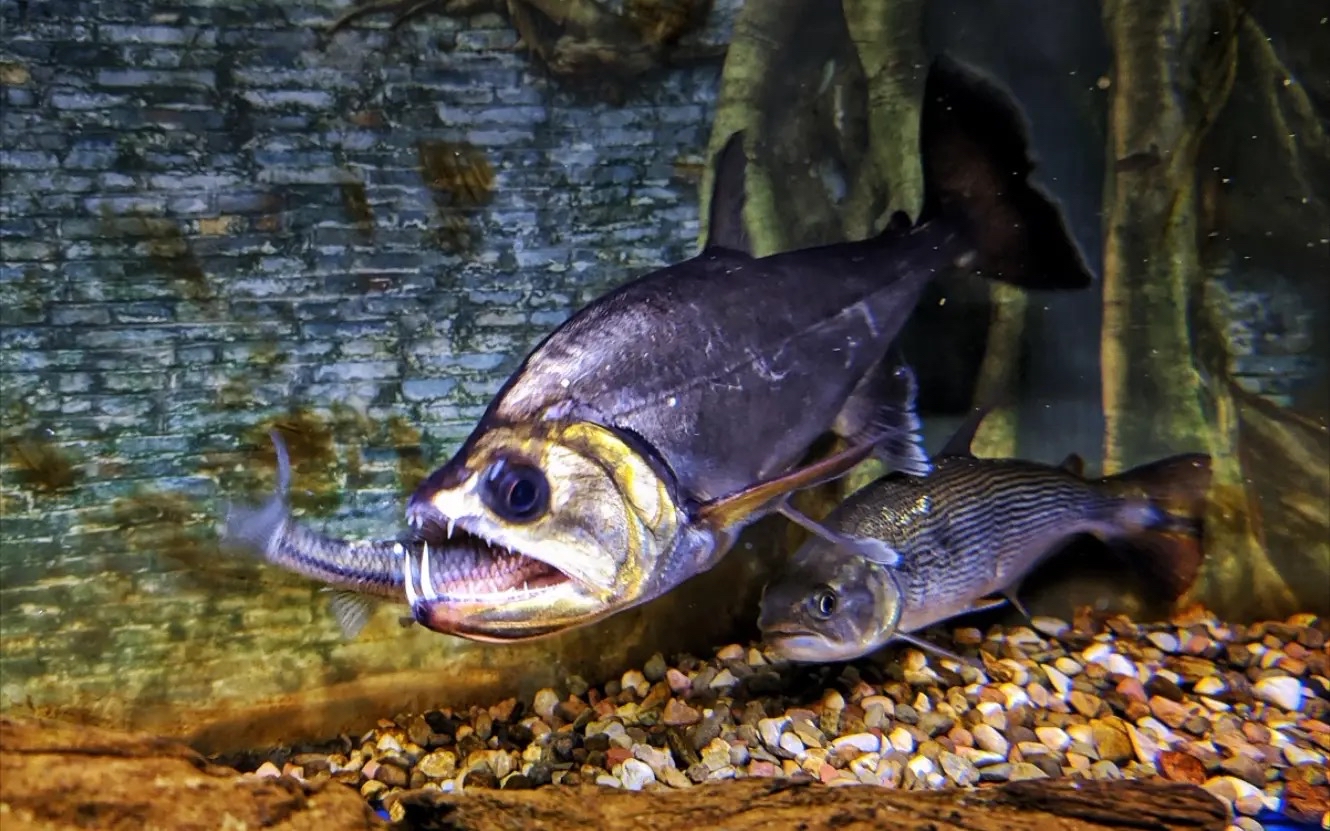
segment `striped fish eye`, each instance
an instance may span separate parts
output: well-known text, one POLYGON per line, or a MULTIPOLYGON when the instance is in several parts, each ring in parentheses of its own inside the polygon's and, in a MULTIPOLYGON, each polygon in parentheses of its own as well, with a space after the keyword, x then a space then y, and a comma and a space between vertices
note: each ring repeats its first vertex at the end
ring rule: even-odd
POLYGON ((834 613, 838 605, 838 596, 834 589, 827 585, 821 585, 815 589, 810 598, 810 608, 814 616, 823 620, 829 619, 834 613))

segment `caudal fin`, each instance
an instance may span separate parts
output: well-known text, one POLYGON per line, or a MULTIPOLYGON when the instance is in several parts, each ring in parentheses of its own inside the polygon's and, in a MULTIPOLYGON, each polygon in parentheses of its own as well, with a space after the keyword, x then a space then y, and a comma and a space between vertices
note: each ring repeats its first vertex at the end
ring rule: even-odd
POLYGON ((1078 289, 1088 287, 1094 279, 1053 198, 1027 180, 1033 168, 1023 116, 1011 96, 973 70, 948 57, 936 58, 926 79, 920 129, 920 141, 925 187, 925 199, 920 222, 936 219, 958 226, 977 251, 976 269, 985 276, 1029 289, 1078 289))
POLYGON ((233 504, 228 504, 220 537, 223 544, 250 550, 253 555, 264 556, 269 554, 289 517, 287 502, 291 479, 291 470, 288 452, 278 432, 274 430, 270 433, 277 455, 277 486, 275 492, 263 504, 256 507, 233 504))
POLYGON ((1116 492, 1149 506, 1148 517, 1127 540, 1131 548, 1141 554, 1140 564, 1175 598, 1186 592, 1195 581, 1204 557, 1203 520, 1211 477, 1211 460, 1210 455, 1195 453, 1174 456, 1140 466, 1108 478, 1103 481, 1116 492))

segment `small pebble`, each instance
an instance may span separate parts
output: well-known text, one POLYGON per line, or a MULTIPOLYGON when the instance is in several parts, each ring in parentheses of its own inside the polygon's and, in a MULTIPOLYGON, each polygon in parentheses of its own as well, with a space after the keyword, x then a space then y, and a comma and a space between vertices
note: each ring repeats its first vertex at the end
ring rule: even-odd
POLYGON ((1282 709, 1291 712, 1296 712, 1302 710, 1303 688, 1301 681, 1296 678, 1281 676, 1270 676, 1257 681, 1254 687, 1254 692, 1257 697, 1282 709))

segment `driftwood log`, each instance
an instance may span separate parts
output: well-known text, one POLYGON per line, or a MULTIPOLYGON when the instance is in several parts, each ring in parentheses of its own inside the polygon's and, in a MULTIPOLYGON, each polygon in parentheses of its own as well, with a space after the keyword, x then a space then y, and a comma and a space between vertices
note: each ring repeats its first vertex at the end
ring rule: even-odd
POLYGON ((543 829, 632 828, 647 831, 706 828, 743 829, 930 829, 934 831, 1104 831, 1108 829, 1149 829, 1155 831, 1222 831, 1227 824, 1226 807, 1199 787, 1174 783, 1038 780, 968 791, 904 791, 873 788, 828 788, 812 783, 746 779, 677 791, 634 792, 550 787, 533 791, 470 791, 462 795, 417 790, 399 796, 406 817, 391 826, 372 812, 352 788, 333 782, 317 788, 288 778, 260 779, 214 764, 180 742, 49 721, 0 719, 0 823, 5 830, 82 828, 265 829, 448 829, 452 831, 543 829))

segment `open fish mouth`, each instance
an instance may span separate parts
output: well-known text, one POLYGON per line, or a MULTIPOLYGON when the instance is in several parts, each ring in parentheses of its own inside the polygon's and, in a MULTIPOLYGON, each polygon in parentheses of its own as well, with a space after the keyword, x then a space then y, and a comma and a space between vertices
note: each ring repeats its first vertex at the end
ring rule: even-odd
POLYGON ((496 605, 531 600, 574 582, 571 576, 545 561, 500 544, 464 527, 456 520, 427 509, 412 511, 407 518, 420 547, 404 547, 403 579, 407 599, 415 617, 423 623, 432 608, 438 605, 496 605))

